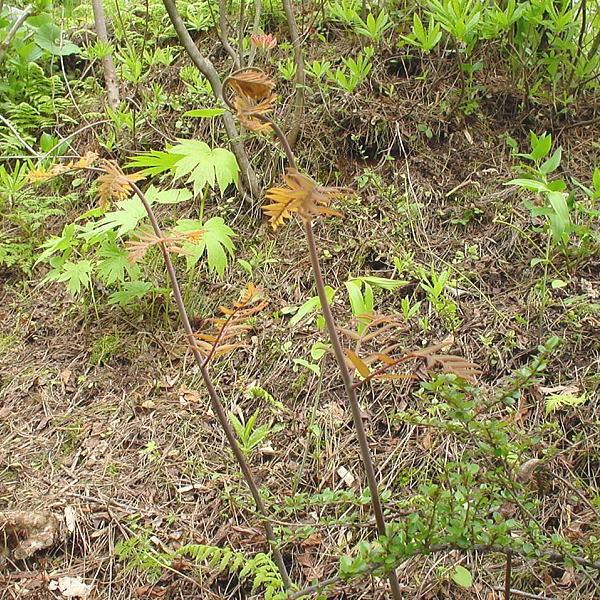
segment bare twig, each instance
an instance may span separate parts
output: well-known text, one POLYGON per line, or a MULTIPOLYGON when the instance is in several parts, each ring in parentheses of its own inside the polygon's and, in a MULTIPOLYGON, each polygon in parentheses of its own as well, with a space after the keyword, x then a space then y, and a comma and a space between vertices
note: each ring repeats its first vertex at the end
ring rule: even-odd
POLYGON ((34 12, 34 8, 32 4, 29 4, 22 10, 10 29, 5 38, 0 45, 0 65, 3 61, 7 50, 13 39, 28 17, 34 12))
POLYGON ((294 58, 296 67, 295 82, 294 110, 290 132, 287 137, 290 147, 294 148, 297 142, 299 136, 304 109, 305 89, 306 81, 303 52, 298 29, 291 0, 282 0, 282 2, 288 25, 291 40, 294 50, 294 58))
MULTIPOLYGON (((526 592, 514 589, 508 589, 509 595, 504 597, 510 598, 510 595, 535 600, 554 600, 553 598, 542 595, 526 592)), ((501 587, 493 587, 492 589, 496 591, 502 592, 506 592, 505 588, 501 587)))
POLYGON ((229 41, 229 29, 227 21, 227 6, 226 0, 219 0, 219 37, 224 48, 231 58, 236 70, 240 69, 240 56, 232 46, 229 41))
MULTIPOLYGON (((108 106, 115 111, 119 107, 120 99, 117 76, 112 56, 112 52, 107 52, 103 53, 102 63, 107 93, 108 106)), ((94 15, 95 29, 99 41, 106 45, 110 44, 109 43, 106 22, 103 9, 102 0, 92 0, 92 6, 94 15)))
MULTIPOLYGON (((178 11, 174 0, 162 0, 181 43, 195 65, 208 80, 215 96, 219 100, 223 100, 222 84, 218 74, 210 60, 202 55, 194 43, 178 11)), ((230 141, 231 148, 239 165, 243 181, 248 192, 254 197, 259 196, 259 184, 243 144, 239 139, 239 135, 231 113, 224 113, 222 117, 225 128, 230 141)))
MULTIPOLYGON (((159 243, 182 324, 191 350, 209 394, 212 408, 217 417, 249 488, 258 512, 261 516, 266 535, 271 547, 272 553, 286 588, 291 587, 291 582, 274 534, 266 507, 262 499, 257 485, 248 463, 238 443, 232 428, 229 422, 223 405, 215 388, 207 366, 198 348, 184 303, 175 269, 167 248, 164 243, 159 243)), ((150 220, 155 235, 162 240, 164 236, 150 205, 141 189, 135 183, 129 182, 132 188, 144 206, 150 220)))

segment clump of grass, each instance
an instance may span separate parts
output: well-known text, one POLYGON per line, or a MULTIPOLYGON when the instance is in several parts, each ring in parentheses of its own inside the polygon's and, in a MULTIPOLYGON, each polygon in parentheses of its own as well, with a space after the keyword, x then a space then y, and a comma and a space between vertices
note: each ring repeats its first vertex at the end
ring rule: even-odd
POLYGON ((90 365, 97 366, 108 363, 118 351, 121 344, 120 338, 115 334, 106 334, 94 342, 91 348, 90 355, 88 361, 90 365))
POLYGON ((8 353, 9 350, 15 346, 17 342, 17 338, 12 334, 0 334, 0 356, 3 356, 8 353))

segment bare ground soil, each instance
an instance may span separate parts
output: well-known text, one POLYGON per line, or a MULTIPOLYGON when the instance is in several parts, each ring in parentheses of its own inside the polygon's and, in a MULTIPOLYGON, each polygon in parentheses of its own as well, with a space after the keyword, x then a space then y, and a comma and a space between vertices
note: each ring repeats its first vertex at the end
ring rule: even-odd
MULTIPOLYGON (((513 160, 502 135, 508 134, 523 143, 529 129, 553 131, 564 150, 563 173, 585 181, 598 163, 598 125, 576 126, 594 115, 593 101, 585 100, 562 118, 546 107, 523 107, 500 79, 489 80, 476 112, 471 117, 443 116, 437 106, 455 95, 451 64, 418 65, 389 56, 377 66, 370 93, 329 103, 318 95, 308 97, 308 112, 299 149, 301 164, 324 180, 335 170, 353 187, 366 168, 380 176, 380 184, 366 183, 358 196, 341 207, 345 217, 322 222, 317 227, 328 283, 337 288, 351 275, 393 276, 393 258, 413 253, 415 264, 454 269, 468 275, 455 295, 462 323, 455 329, 453 351, 478 363, 484 369, 479 384, 490 391, 535 354, 537 345, 554 333, 565 340, 545 374, 545 386, 572 386, 589 392, 587 405, 557 414, 562 450, 551 462, 552 484, 543 493, 545 527, 574 539, 598 532, 599 475, 598 384, 600 314, 578 306, 600 301, 600 271, 597 253, 572 267, 568 287, 555 290, 543 313, 533 287, 540 274, 529 265, 543 244, 522 204, 522 195, 502 184, 513 176, 513 160), (396 92, 388 98, 377 87, 394 84, 396 92), (562 300, 576 296, 583 300, 566 310, 562 300), (414 79, 425 67, 432 72, 427 80, 414 79)), ((110 308, 99 298, 84 305, 74 302, 61 288, 7 272, 0 276, 0 333, 5 341, 0 357, 0 509, 46 510, 75 516, 62 542, 26 561, 7 561, 0 573, 0 598, 55 598, 46 582, 63 574, 92 581, 97 598, 249 598, 251 590, 234 578, 195 574, 182 564, 179 572, 168 569, 151 585, 146 574, 116 557, 117 542, 151 531, 151 544, 159 550, 188 541, 231 546, 249 554, 266 549, 263 534, 185 344, 172 307, 147 304, 136 310, 110 308), (114 341, 104 357, 97 348, 108 335, 114 341)), ((276 498, 346 487, 337 470, 342 466, 354 475, 353 489, 362 489, 362 471, 342 388, 334 369, 326 369, 323 381, 293 365, 322 334, 312 325, 290 328, 281 309, 298 305, 314 294, 307 255, 299 229, 293 223, 276 237, 260 221, 258 209, 233 201, 211 211, 225 216, 239 235, 239 257, 248 260, 257 252, 270 259, 257 267, 254 281, 267 291, 272 311, 258 323, 252 348, 243 350, 214 370, 228 408, 248 415, 260 407, 262 419, 283 425, 251 459, 260 481, 276 498), (253 383, 269 391, 284 408, 244 393, 253 383), (307 432, 310 423, 320 431, 318 452, 307 432)), ((415 382, 380 385, 362 399, 366 424, 381 481, 397 494, 408 493, 438 458, 459 459, 464 450, 452 439, 415 426, 397 425, 393 413, 417 403, 415 382)), ((475 554, 464 557, 452 553, 408 560, 398 573, 407 598, 496 598, 491 589, 503 582, 503 560, 475 554), (455 587, 438 569, 464 561, 476 574, 474 587, 468 591, 455 587)), ((284 549, 294 581, 303 582, 332 575, 337 569, 337 557, 365 528, 344 522, 345 506, 278 515, 285 527, 336 516, 341 524, 318 527, 315 534, 284 549)), ((513 587, 555 598, 598 598, 598 582, 566 567, 515 561, 513 587)), ((188 290, 188 304, 202 317, 225 299, 234 299, 246 276, 234 266, 222 283, 207 283, 199 276, 188 290)), ((544 418, 543 392, 536 387, 523 395, 514 425, 524 431, 537 430, 544 418)), ((431 314, 431 329, 425 333, 413 322, 400 335, 407 350, 445 339, 450 332, 442 320, 431 314)), ((331 598, 386 598, 381 582, 367 581, 339 587, 331 598)), ((414 293, 422 300, 415 278, 408 274, 409 284, 397 293, 380 295, 383 311, 399 311, 401 297, 414 293)), ((264 142, 251 142, 263 155, 259 161, 266 180, 275 179, 281 163, 265 159, 264 142)), ((342 322, 349 320, 342 293, 334 307, 342 322)))

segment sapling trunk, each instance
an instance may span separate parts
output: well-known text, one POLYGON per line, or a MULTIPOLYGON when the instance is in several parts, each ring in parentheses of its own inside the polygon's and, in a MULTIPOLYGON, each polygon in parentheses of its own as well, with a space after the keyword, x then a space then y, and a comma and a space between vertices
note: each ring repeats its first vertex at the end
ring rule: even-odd
MULTIPOLYGON (((120 102, 120 98, 118 86, 118 80, 111 52, 107 50, 102 59, 103 70, 107 92, 107 98, 109 107, 113 110, 117 109, 120 102)), ((106 45, 109 43, 106 22, 103 9, 102 0, 92 0, 92 3, 96 33, 99 41, 106 45)))
MULTIPOLYGON (((194 64, 210 83, 214 96, 219 100, 223 100, 222 89, 222 84, 218 74, 211 62, 201 54, 191 37, 178 11, 174 0, 162 0, 180 41, 194 64)), ((250 195, 254 197, 258 197, 260 187, 243 144, 239 138, 239 134, 234 121, 232 115, 226 112, 222 116, 223 121, 229 140, 231 148, 240 167, 241 176, 250 195)))
MULTIPOLYGON (((215 388, 208 370, 207 362, 198 349, 191 324, 184 304, 176 272, 167 247, 162 242, 160 246, 163 257, 182 325, 186 334, 189 346, 192 351, 195 361, 200 369, 201 375, 208 392, 212 408, 217 417, 249 488, 258 512, 261 517, 267 538, 270 544, 273 555, 286 589, 291 588, 291 582, 274 534, 268 513, 249 465, 238 443, 228 419, 223 405, 215 388)), ((135 183, 129 182, 132 188, 144 206, 154 232, 158 238, 163 239, 162 231, 150 205, 141 189, 135 183)))

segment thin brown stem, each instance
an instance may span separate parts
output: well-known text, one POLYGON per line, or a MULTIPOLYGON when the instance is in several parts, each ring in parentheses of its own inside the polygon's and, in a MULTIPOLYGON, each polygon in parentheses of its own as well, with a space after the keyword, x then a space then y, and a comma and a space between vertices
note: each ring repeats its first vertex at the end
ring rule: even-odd
POLYGON ((504 592, 504 600, 510 600, 511 589, 512 565, 512 555, 509 551, 506 555, 505 571, 504 592))
POLYGON ((294 110, 292 120, 291 128, 287 138, 290 147, 294 149, 300 133, 304 109, 305 89, 306 79, 302 46, 291 0, 282 0, 283 7, 285 13, 291 40, 294 51, 294 59, 296 67, 295 81, 294 110))
POLYGON ((224 48, 231 58, 236 70, 240 68, 240 56, 232 46, 229 41, 229 30, 227 20, 227 11, 226 0, 219 0, 219 37, 224 48))
MULTIPOLYGON (((373 462, 363 422, 362 413, 354 387, 352 376, 346 365, 345 356, 327 297, 325 286, 321 270, 318 252, 311 221, 305 220, 305 231, 310 257, 313 274, 329 336, 342 378, 350 406, 358 440, 362 461, 364 466, 371 495, 371 503, 379 535, 382 536, 386 535, 386 526, 373 462)), ((392 595, 396 600, 401 600, 402 596, 398 580, 395 571, 391 571, 388 576, 392 595)))
MULTIPOLYGON (((359 445, 361 457, 363 462, 371 495, 371 505, 380 537, 386 535, 386 526, 372 458, 362 418, 362 414, 353 383, 353 378, 347 367, 344 353, 334 318, 328 301, 321 269, 318 252, 311 220, 305 220, 305 232, 315 282, 328 332, 350 405, 359 445)), ((294 154, 287 138, 276 124, 270 119, 263 115, 259 115, 262 121, 270 123, 281 143, 288 159, 290 167, 296 168, 296 162, 294 154)), ((401 600, 402 596, 396 573, 392 571, 388 575, 392 595, 395 600, 401 600)))
MULTIPOLYGON (((266 507, 260 495, 260 491, 246 459, 240 447, 227 417, 225 409, 214 386, 206 364, 197 346, 196 341, 184 303, 175 269, 167 248, 163 241, 160 246, 182 325, 195 360, 199 368, 208 392, 212 408, 217 417, 252 495, 257 511, 261 517, 267 538, 270 544, 274 559, 277 565, 283 581, 288 590, 291 586, 291 582, 284 562, 276 540, 266 507)), ((154 233, 158 238, 163 239, 164 237, 153 210, 141 189, 135 183, 130 182, 131 187, 144 206, 150 220, 154 233)))

